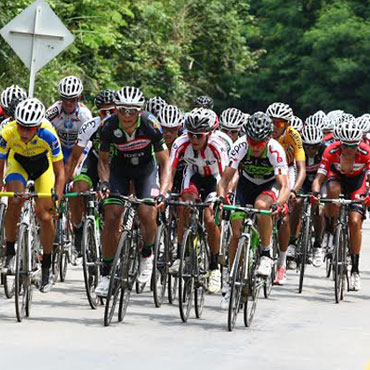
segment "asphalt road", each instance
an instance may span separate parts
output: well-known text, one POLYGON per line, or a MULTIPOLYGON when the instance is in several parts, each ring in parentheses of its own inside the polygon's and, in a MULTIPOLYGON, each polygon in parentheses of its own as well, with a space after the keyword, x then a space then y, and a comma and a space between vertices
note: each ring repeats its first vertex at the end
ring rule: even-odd
POLYGON ((51 370, 64 369, 167 369, 187 370, 206 369, 219 370, 256 369, 336 369, 344 370, 365 369, 370 357, 370 223, 366 222, 364 226, 363 254, 360 262, 362 285, 361 292, 350 292, 340 304, 335 304, 332 280, 326 279, 324 267, 320 268, 308 267, 303 294, 297 294, 298 276, 294 271, 289 271, 287 285, 283 287, 274 287, 270 299, 259 299, 256 315, 251 328, 244 328, 241 314, 234 331, 226 332, 226 313, 219 308, 220 296, 207 296, 202 319, 195 319, 194 313, 187 323, 182 323, 179 316, 178 307, 165 304, 159 309, 154 307, 151 291, 146 290, 140 296, 133 293, 130 305, 123 323, 114 322, 110 327, 103 327, 103 306, 91 311, 85 296, 81 267, 69 268, 66 283, 58 283, 49 294, 34 293, 31 318, 20 323, 16 323, 14 300, 7 300, 0 290, 0 363, 2 369, 46 369, 51 370))

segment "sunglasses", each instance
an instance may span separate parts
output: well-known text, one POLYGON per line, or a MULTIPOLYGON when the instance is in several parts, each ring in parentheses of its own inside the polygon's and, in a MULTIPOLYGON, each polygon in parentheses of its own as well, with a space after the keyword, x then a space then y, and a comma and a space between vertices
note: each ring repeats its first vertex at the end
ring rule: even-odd
POLYGON ((287 123, 287 121, 278 119, 273 119, 273 122, 274 126, 278 127, 276 128, 281 128, 285 127, 285 126, 287 123))
POLYGON ((230 129, 225 128, 221 129, 221 131, 227 134, 229 133, 234 134, 238 133, 240 130, 238 129, 230 129))
POLYGON ((112 115, 116 112, 115 108, 101 108, 103 109, 99 109, 99 113, 104 117, 112 115))
POLYGON ((123 115, 125 114, 132 115, 132 116, 140 112, 141 110, 141 108, 131 107, 132 108, 122 107, 117 107, 119 113, 123 115))
POLYGON ((360 144, 359 142, 347 143, 342 142, 341 145, 342 146, 346 148, 357 148, 360 144))
POLYGON ((60 97, 62 98, 60 99, 64 102, 68 102, 75 103, 79 101, 79 97, 71 98, 60 97))
POLYGON ((26 131, 33 132, 37 131, 38 127, 39 126, 31 127, 27 127, 22 125, 18 123, 17 124, 17 125, 21 130, 26 131))
POLYGON ((201 139, 207 135, 207 133, 196 133, 188 131, 187 133, 189 138, 192 139, 192 138, 201 139))
POLYGON ((250 147, 251 146, 258 148, 262 148, 266 146, 267 145, 267 141, 265 140, 261 141, 257 141, 249 138, 247 138, 247 141, 250 147))
POLYGON ((319 149, 321 147, 321 143, 317 144, 303 144, 304 147, 308 149, 319 149))
POLYGON ((181 126, 172 128, 170 128, 162 126, 163 131, 166 132, 173 133, 178 132, 181 126))

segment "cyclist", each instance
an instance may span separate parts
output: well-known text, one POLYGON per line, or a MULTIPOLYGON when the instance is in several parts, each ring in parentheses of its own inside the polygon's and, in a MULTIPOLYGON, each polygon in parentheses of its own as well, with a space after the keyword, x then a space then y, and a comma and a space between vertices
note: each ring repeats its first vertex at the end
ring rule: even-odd
MULTIPOLYGON (((217 184, 228 161, 227 150, 225 145, 212 130, 216 120, 216 115, 212 110, 203 108, 195 108, 186 116, 185 123, 186 133, 176 140, 172 148, 171 155, 172 169, 176 168, 180 160, 184 160, 187 165, 184 174, 181 199, 187 201, 195 201, 200 198, 203 201, 208 201, 214 199, 217 184)), ((211 270, 208 289, 210 293, 217 293, 221 288, 221 276, 218 266, 218 258, 220 243, 220 231, 214 220, 213 211, 210 207, 205 209, 204 214, 204 220, 206 229, 208 233, 208 242, 211 250, 210 269, 211 270)), ((178 242, 180 246, 183 239, 184 227, 186 220, 180 216, 178 223, 178 242)), ((176 259, 169 272, 174 273, 178 271, 180 260, 176 259)))
MULTIPOLYGON (((50 193, 54 186, 58 200, 63 196, 65 177, 63 162, 63 155, 58 137, 53 127, 45 118, 45 107, 37 98, 29 98, 18 104, 15 113, 15 121, 10 122, 0 133, 0 174, 2 175, 6 160, 8 166, 5 177, 6 191, 23 192, 28 180, 35 180, 35 192, 50 193)), ((50 289, 49 274, 55 234, 51 211, 53 207, 52 198, 36 199, 36 215, 40 223, 41 237, 41 244, 43 248, 41 291, 46 292, 50 289)), ((5 220, 6 248, 7 255, 5 269, 12 271, 14 267, 15 245, 17 231, 16 227, 20 213, 22 201, 16 198, 9 198, 5 220)), ((1 175, 1 185, 4 177, 1 175)))
MULTIPOLYGON (((322 156, 325 149, 325 144, 322 142, 323 138, 323 133, 320 127, 312 125, 306 125, 301 132, 302 140, 306 156, 306 173, 307 175, 299 194, 306 194, 311 192, 313 181, 317 173, 322 156)), ((318 267, 322 264, 323 256, 321 245, 322 244, 323 234, 325 230, 325 219, 323 209, 321 206, 318 211, 314 213, 313 223, 315 230, 315 236, 313 260, 312 262, 315 267, 318 267)), ((297 207, 292 211, 291 220, 292 218, 291 231, 292 236, 297 240, 299 235, 300 224, 303 208, 303 198, 297 198, 297 207)))
POLYGON ((4 127, 12 118, 10 113, 9 110, 10 105, 13 99, 18 98, 23 100, 27 98, 27 94, 25 90, 17 85, 12 85, 4 89, 2 93, 1 92, 0 104, 3 109, 4 115, 4 120, 1 121, 1 125, 0 128, 4 127), (3 121, 6 120, 6 122, 3 121))
MULTIPOLYGON (((337 199, 342 192, 352 200, 359 200, 362 196, 366 194, 366 176, 370 181, 370 147, 362 142, 362 132, 358 125, 355 121, 347 121, 342 124, 338 132, 340 141, 333 143, 325 149, 322 160, 315 179, 312 186, 313 195, 312 200, 315 204, 320 198, 320 187, 327 177, 327 197, 330 199, 337 199)), ((365 212, 364 207, 360 204, 351 204, 349 215, 349 229, 352 264, 351 279, 351 288, 357 292, 360 288, 359 259, 362 239, 361 228, 365 212)), ((329 231, 333 234, 339 210, 338 204, 327 204, 325 207, 325 213, 329 220, 329 231)), ((370 206, 370 196, 365 197, 365 204, 370 206)))
POLYGON ((151 113, 156 117, 157 117, 161 109, 167 105, 167 103, 164 99, 159 96, 154 96, 156 97, 151 98, 147 101, 145 106, 145 110, 151 113))
POLYGON ((243 112, 236 108, 228 108, 221 113, 220 120, 220 125, 221 131, 227 134, 234 143, 237 140, 240 134, 244 121, 245 117, 243 112))
MULTIPOLYGON (((246 131, 246 136, 241 137, 235 144, 230 154, 230 160, 218 185, 217 191, 219 200, 223 200, 229 189, 231 181, 237 171, 239 171, 240 177, 237 187, 235 204, 242 206, 253 204, 255 208, 269 210, 275 204, 279 213, 284 209, 290 193, 288 177, 288 168, 284 148, 272 137, 273 131, 273 122, 269 116, 262 112, 257 112, 250 116, 246 131)), ((257 271, 260 276, 270 276, 273 262, 271 256, 271 240, 273 225, 271 216, 258 215, 258 225, 261 242, 261 258, 257 271)), ((241 232, 243 214, 236 212, 231 214, 232 232, 232 237, 229 249, 230 268, 232 266, 241 232)), ((221 308, 227 308, 230 295, 230 289, 221 301, 221 308)))
POLYGON ((356 121, 363 133, 363 139, 365 143, 369 145, 370 143, 370 134, 369 136, 370 128, 370 114, 367 113, 355 119, 357 120, 356 121))
MULTIPOLYGON (((81 127, 78 133, 77 142, 73 149, 69 159, 66 164, 66 176, 67 182, 71 181, 77 165, 83 153, 89 146, 89 142, 92 142, 92 147, 89 151, 83 163, 80 173, 74 179, 72 191, 77 192, 87 191, 92 188, 96 189, 99 181, 98 170, 98 161, 100 141, 100 131, 107 118, 116 113, 114 101, 115 90, 102 90, 97 95, 95 99, 95 104, 98 109, 98 116, 84 123, 81 127)), ((70 199, 71 217, 74 226, 75 238, 75 247, 79 256, 81 256, 82 224, 82 219, 84 207, 83 199, 79 197, 70 199)))
MULTIPOLYGON (((158 203, 162 203, 168 189, 170 180, 170 165, 168 152, 163 137, 161 127, 153 114, 143 111, 145 100, 143 93, 137 88, 129 86, 125 86, 115 94, 114 102, 118 113, 108 118, 101 132, 101 141, 99 154, 98 171, 101 183, 99 189, 103 197, 113 193, 111 197, 106 198, 104 206, 105 224, 102 236, 103 261, 102 272, 102 278, 96 289, 96 293, 101 296, 106 296, 109 286, 109 274, 118 241, 123 202, 118 198, 114 198, 114 194, 129 195, 130 181, 134 184, 136 196, 140 198, 156 197, 158 203), (160 189, 157 184, 157 161, 160 168, 160 189), (110 151, 111 145, 116 149, 111 158, 110 151)), ((141 253, 138 282, 145 283, 151 279, 153 260, 152 252, 157 228, 156 218, 157 212, 155 207, 141 205, 138 209, 141 231, 144 243, 141 253)))
POLYGON ((46 113, 46 118, 51 122, 58 134, 61 142, 65 163, 67 161, 77 140, 78 133, 83 123, 92 119, 92 115, 89 109, 84 104, 80 102, 83 86, 81 80, 74 76, 67 76, 59 81, 58 86, 58 90, 61 100, 49 107, 46 113))
POLYGON ((198 96, 194 101, 194 108, 203 108, 213 110, 214 104, 214 102, 212 98, 207 95, 200 95, 202 96, 198 96))
MULTIPOLYGON (((306 175, 305 166, 305 155, 300 135, 295 129, 290 126, 290 122, 293 117, 293 112, 290 106, 286 104, 277 102, 272 104, 268 107, 266 112, 270 117, 274 124, 273 138, 277 140, 283 147, 285 151, 288 165, 290 189, 290 205, 293 209, 296 205, 296 195, 300 189, 304 181, 306 175)), ((277 277, 275 283, 279 285, 285 284, 286 280, 286 261, 288 246, 291 245, 290 257, 295 258, 295 240, 290 238, 290 218, 288 213, 285 217, 279 229, 279 244, 280 250, 277 268, 277 277)))
POLYGON ((290 126, 296 130, 297 130, 300 134, 303 128, 303 121, 298 117, 293 115, 293 116, 290 122, 290 126))

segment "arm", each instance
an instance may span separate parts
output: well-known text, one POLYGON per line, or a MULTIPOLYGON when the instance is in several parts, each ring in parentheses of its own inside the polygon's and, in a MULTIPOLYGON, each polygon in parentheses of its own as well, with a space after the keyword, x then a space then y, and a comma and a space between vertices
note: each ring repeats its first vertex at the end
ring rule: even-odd
POLYGON ((287 175, 277 175, 276 178, 277 183, 279 187, 279 195, 277 201, 278 206, 282 206, 288 201, 290 193, 290 188, 289 184, 288 177, 287 175))
POLYGON ((296 193, 300 190, 303 184, 306 177, 306 166, 305 161, 298 161, 296 162, 297 168, 297 177, 295 185, 293 189, 296 193))
POLYGON ((77 145, 75 145, 71 154, 65 166, 66 180, 67 182, 71 181, 77 164, 82 153, 84 149, 84 148, 77 145))
POLYGON ((64 167, 63 160, 58 160, 60 161, 53 162, 53 168, 55 176, 55 191, 58 198, 58 199, 62 199, 63 195, 65 184, 65 171, 64 167))
POLYGON ((99 153, 98 170, 98 174, 101 181, 102 182, 109 182, 110 172, 109 161, 110 157, 110 153, 108 152, 100 151, 99 153))
POLYGON ((325 175, 321 173, 317 173, 317 174, 312 184, 312 192, 320 193, 320 190, 322 185, 326 178, 326 176, 325 175))
POLYGON ((162 151, 156 152, 156 158, 159 164, 160 168, 160 194, 166 196, 169 188, 172 182, 171 179, 171 168, 168 150, 164 150, 162 151))
POLYGON ((2 159, 0 159, 0 188, 2 188, 4 179, 4 175, 5 165, 6 161, 2 159))
POLYGON ((234 177, 234 175, 236 171, 237 170, 231 167, 226 167, 225 171, 224 171, 220 180, 217 186, 217 195, 224 198, 228 190, 228 186, 230 182, 234 177))

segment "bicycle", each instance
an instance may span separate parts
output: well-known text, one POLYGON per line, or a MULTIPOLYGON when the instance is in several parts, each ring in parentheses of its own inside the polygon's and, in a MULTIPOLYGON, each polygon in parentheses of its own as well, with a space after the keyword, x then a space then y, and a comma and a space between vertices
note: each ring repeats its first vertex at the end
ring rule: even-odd
POLYGON ((342 198, 336 199, 321 199, 320 203, 336 203, 341 205, 338 219, 337 220, 337 224, 334 231, 334 237, 333 246, 334 246, 332 258, 332 266, 331 268, 333 272, 334 284, 335 302, 338 303, 344 299, 345 287, 346 283, 348 292, 350 287, 349 281, 350 277, 350 271, 349 267, 351 264, 349 240, 348 221, 349 223, 349 208, 351 204, 358 204, 363 202, 359 200, 350 200, 342 198))
POLYGON ((78 197, 79 196, 83 197, 86 205, 86 209, 83 222, 82 240, 81 247, 84 282, 87 298, 91 308, 96 309, 97 305, 103 301, 94 293, 99 281, 101 261, 101 240, 100 236, 101 232, 100 214, 98 208, 98 202, 95 191, 86 191, 84 192, 74 192, 65 194, 66 198, 78 197))
POLYGON ((271 279, 271 276, 266 278, 257 275, 256 272, 260 257, 260 252, 259 248, 260 244, 259 235, 255 222, 255 218, 257 214, 266 215, 271 215, 272 211, 255 209, 250 206, 243 207, 224 205, 223 208, 226 211, 233 211, 245 213, 247 217, 243 217, 242 232, 239 239, 237 249, 232 267, 230 273, 230 296, 227 323, 228 330, 232 331, 235 326, 236 319, 242 305, 244 303, 243 317, 245 326, 251 326, 255 313, 260 290, 263 286, 264 288, 271 291, 266 285, 267 279, 271 279))
POLYGON ((128 209, 124 226, 118 243, 111 270, 110 278, 110 282, 106 299, 104 317, 104 326, 109 326, 113 318, 118 300, 119 298, 118 321, 121 322, 126 314, 130 296, 132 289, 137 277, 139 269, 139 259, 140 247, 142 244, 142 239, 139 230, 139 218, 136 211, 139 206, 143 204, 152 206, 155 204, 153 199, 138 199, 117 194, 111 194, 111 196, 122 200, 126 203, 124 207, 128 209))

